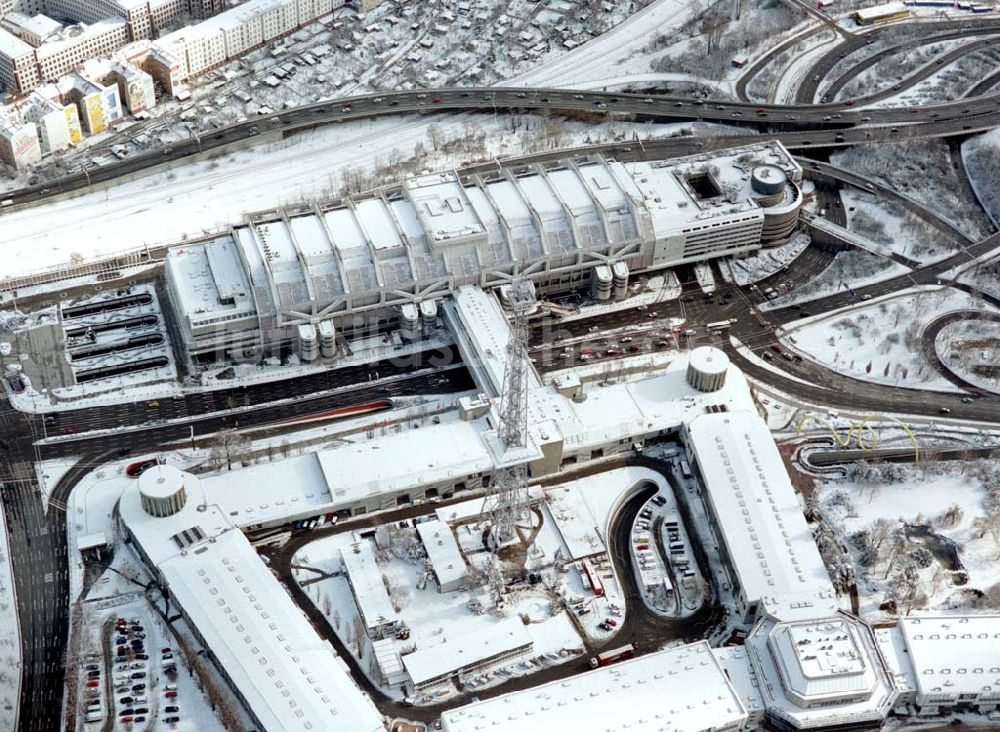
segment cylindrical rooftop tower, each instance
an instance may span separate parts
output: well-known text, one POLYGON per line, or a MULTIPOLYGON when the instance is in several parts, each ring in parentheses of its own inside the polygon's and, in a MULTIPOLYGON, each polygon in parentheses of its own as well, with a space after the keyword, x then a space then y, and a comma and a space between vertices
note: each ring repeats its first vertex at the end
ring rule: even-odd
POLYGON ((781 192, 786 184, 787 177, 784 171, 776 165, 766 164, 762 164, 754 167, 751 174, 751 186, 753 191, 758 194, 764 196, 772 196, 781 192))
POLYGON ((723 387, 730 361, 728 356, 718 348, 707 346, 695 348, 690 354, 687 371, 687 380, 690 386, 700 391, 705 392, 717 391, 723 387))
POLYGON ((152 516, 161 517, 169 516, 176 513, 182 509, 186 503, 185 474, 175 467, 167 465, 158 465, 144 471, 139 478, 139 490, 143 509, 152 516))

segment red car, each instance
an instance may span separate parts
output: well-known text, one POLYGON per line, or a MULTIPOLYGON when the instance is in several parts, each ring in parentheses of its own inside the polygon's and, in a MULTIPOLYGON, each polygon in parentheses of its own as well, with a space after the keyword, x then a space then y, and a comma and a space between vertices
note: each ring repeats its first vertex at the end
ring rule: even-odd
POLYGON ((443 100, 439 97, 434 97, 432 100, 433 103, 439 103, 443 100))
POLYGON ((169 647, 164 647, 161 649, 161 653, 165 654, 171 652, 171 648, 169 647))
POLYGON ((166 691, 163 695, 167 698, 176 698, 179 692, 175 691, 166 691))
POLYGON ((100 681, 96 679, 91 679, 86 682, 86 688, 96 688, 100 686, 100 681))

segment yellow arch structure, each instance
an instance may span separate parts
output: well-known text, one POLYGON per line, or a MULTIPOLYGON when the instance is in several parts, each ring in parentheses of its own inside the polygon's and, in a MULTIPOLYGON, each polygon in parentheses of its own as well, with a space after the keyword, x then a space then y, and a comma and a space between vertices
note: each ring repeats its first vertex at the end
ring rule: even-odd
POLYGON ((909 426, 897 418, 886 415, 867 415, 862 419, 851 424, 845 433, 841 434, 829 421, 812 413, 808 413, 801 418, 797 426, 796 436, 800 436, 807 421, 812 421, 829 430, 836 444, 842 448, 847 448, 851 443, 852 439, 856 438, 859 449, 863 451, 875 451, 878 446, 878 433, 871 427, 871 422, 887 420, 892 422, 901 427, 910 439, 914 450, 915 462, 919 462, 920 456, 919 442, 915 434, 909 426), (866 444, 864 436, 866 431, 868 435, 868 444, 866 444))

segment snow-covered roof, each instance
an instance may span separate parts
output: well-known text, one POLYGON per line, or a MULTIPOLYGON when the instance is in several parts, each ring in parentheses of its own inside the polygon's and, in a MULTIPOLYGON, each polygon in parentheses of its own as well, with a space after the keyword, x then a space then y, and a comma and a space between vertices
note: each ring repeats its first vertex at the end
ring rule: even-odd
POLYGON ((891 679, 883 664, 868 626, 848 615, 838 615, 788 623, 765 619, 756 625, 744 645, 760 677, 758 686, 770 714, 791 721, 795 727, 804 728, 856 721, 881 721, 895 702, 896 694, 891 679))
POLYGON ((464 580, 468 573, 465 562, 453 533, 447 523, 436 519, 416 524, 416 529, 426 551, 430 562, 440 585, 449 586, 464 580))
POLYGON ((117 28, 123 33, 127 33, 127 23, 123 18, 111 17, 90 24, 80 23, 66 27, 56 35, 52 37, 36 50, 36 55, 39 60, 58 54, 71 47, 83 42, 88 38, 102 35, 117 28))
POLYGON ((862 9, 855 12, 862 21, 875 19, 890 15, 909 11, 903 2, 890 2, 887 3, 862 9))
POLYGON ((874 682, 868 659, 855 635, 855 629, 842 618, 834 618, 778 624, 772 631, 769 640, 771 652, 780 656, 779 671, 783 678, 784 686, 803 697, 830 697, 842 694, 853 694, 868 691, 874 682))
MULTIPOLYGON (((487 292, 478 287, 464 286, 455 290, 445 305, 445 311, 453 316, 449 319, 466 363, 476 376, 477 383, 492 390, 492 395, 497 396, 501 393, 507 360, 507 349, 510 337, 510 325, 495 295, 487 292)), ((534 371, 528 368, 528 382, 531 387, 537 387, 540 383, 534 371)))
POLYGON ((944 694, 953 697, 963 694, 975 694, 1000 701, 1000 615, 971 616, 909 617, 900 620, 899 624, 914 670, 919 694, 924 697, 944 694))
POLYGON ((808 619, 832 615, 836 609, 834 592, 826 569, 806 522, 782 459, 766 424, 757 414, 748 410, 699 415, 688 424, 687 431, 728 555, 748 603, 763 602, 766 613, 783 620, 808 619))
POLYGON ((371 629, 395 622, 397 618, 397 613, 392 605, 375 558, 373 543, 365 538, 341 550, 341 560, 351 585, 358 607, 366 628, 371 629))
POLYGON ((755 667, 751 663, 746 648, 742 646, 729 646, 725 647, 713 648, 712 652, 748 713, 752 714, 762 714, 765 708, 765 704, 760 691, 755 667))
POLYGON ((519 616, 492 622, 485 618, 482 625, 472 632, 450 636, 446 633, 441 636, 439 643, 418 648, 415 652, 402 656, 403 664, 414 685, 418 687, 438 677, 460 672, 464 669, 472 668, 492 658, 530 646, 533 641, 519 616))
POLYGON ((170 282, 187 306, 186 313, 193 327, 206 324, 218 319, 253 315, 254 305, 246 272, 240 261, 235 242, 228 235, 211 240, 168 249, 165 265, 170 272, 170 282))
POLYGON ((915 693, 917 689, 917 679, 906 648, 906 643, 899 625, 886 628, 878 628, 874 630, 875 639, 896 688, 901 694, 910 693, 915 693))
POLYGON ((148 515, 141 506, 137 481, 131 481, 120 499, 118 511, 152 570, 159 572, 188 622, 195 628, 265 731, 319 731, 331 729, 384 730, 379 713, 350 677, 345 665, 318 635, 255 552, 254 548, 217 504, 206 504, 197 476, 184 475, 188 500, 182 510, 162 519, 148 515))
POLYGON ((33 35, 43 40, 50 35, 57 32, 62 29, 63 25, 57 21, 47 16, 40 14, 29 16, 16 12, 12 12, 3 17, 4 22, 33 35))
POLYGON ((707 642, 701 641, 692 644, 652 653, 532 688, 446 711, 441 715, 445 732, 480 732, 484 730, 516 729, 523 732, 541 732, 559 730, 626 730, 689 732, 736 727, 746 719, 746 711, 707 642))
POLYGON ((33 47, 5 29, 0 28, 0 55, 12 58, 17 58, 24 55, 30 54, 34 51, 33 47))
POLYGON ((387 435, 375 440, 359 441, 317 453, 319 463, 335 504, 345 505, 374 496, 431 486, 452 478, 460 480, 469 475, 491 470, 494 464, 481 436, 487 426, 481 420, 473 422, 450 421, 387 435))
POLYGON ((87 550, 106 546, 108 542, 106 534, 102 531, 79 536, 77 539, 77 548, 80 552, 87 550))
MULTIPOLYGON (((462 180, 454 171, 417 176, 382 194, 329 204, 317 210, 261 212, 233 230, 241 252, 226 252, 236 266, 254 270, 251 280, 271 281, 275 301, 257 302, 264 315, 277 313, 280 324, 311 303, 321 310, 346 298, 345 304, 372 302, 380 290, 391 302, 405 286, 407 293, 443 278, 454 284, 481 280, 485 271, 529 270, 533 264, 571 262, 593 267, 588 251, 612 258, 636 242, 671 238, 676 244, 691 226, 762 220, 763 214, 748 193, 751 164, 763 163, 780 168, 793 180, 801 179, 801 170, 779 142, 764 142, 750 146, 674 160, 625 164, 597 158, 581 162, 567 160, 515 174, 507 170, 475 180, 462 180), (718 197, 702 200, 694 195, 684 175, 704 170, 719 171, 713 179, 733 193, 734 201, 718 197)), ((685 259, 679 248, 672 246, 661 265, 685 259)), ((203 306, 197 298, 190 306, 181 298, 183 312, 203 306)), ((750 232, 746 241, 747 250, 757 246, 750 232)), ((221 23, 225 13, 207 22, 221 23)))

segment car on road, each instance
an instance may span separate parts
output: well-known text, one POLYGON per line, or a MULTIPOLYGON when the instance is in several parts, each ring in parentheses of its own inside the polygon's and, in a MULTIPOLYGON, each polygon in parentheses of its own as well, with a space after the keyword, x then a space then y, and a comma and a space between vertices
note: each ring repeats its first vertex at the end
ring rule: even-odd
POLYGON ((943 407, 939 408, 938 412, 942 414, 950 414, 951 412, 950 408, 946 407, 943 407))
POLYGON ((975 402, 974 398, 970 397, 963 397, 961 400, 962 402, 967 404, 975 402))

